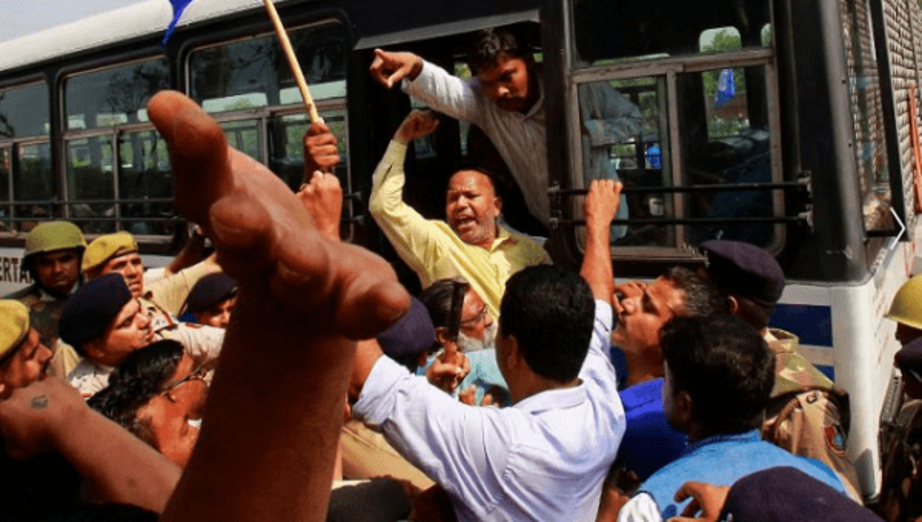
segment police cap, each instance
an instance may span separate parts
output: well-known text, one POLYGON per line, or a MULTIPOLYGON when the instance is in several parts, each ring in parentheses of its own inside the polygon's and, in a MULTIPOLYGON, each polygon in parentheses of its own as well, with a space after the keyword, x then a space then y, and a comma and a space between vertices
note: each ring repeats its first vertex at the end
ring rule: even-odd
POLYGON ((414 356, 432 347, 435 342, 435 329, 428 311, 424 304, 417 298, 411 296, 411 308, 404 317, 377 338, 380 345, 385 354, 393 358, 402 358, 408 356, 414 356))
POLYGON ((196 313, 201 312, 222 301, 234 296, 238 290, 236 281, 228 275, 220 272, 206 275, 198 281, 189 294, 183 309, 182 313, 196 313))
POLYGON ((707 271, 717 284, 735 294, 766 305, 773 305, 780 299, 785 285, 784 273, 779 264, 771 254, 763 249, 747 243, 723 240, 712 240, 702 244, 701 249, 707 255, 708 261, 707 271))
POLYGON ((72 223, 64 221, 44 222, 32 229, 26 237, 23 258, 23 267, 29 270, 36 255, 42 253, 66 249, 74 249, 81 253, 85 250, 87 243, 80 229, 72 223))
POLYGON ((718 520, 725 521, 767 522, 771 521, 808 522, 882 522, 882 519, 835 489, 795 468, 786 466, 770 468, 745 476, 733 484, 718 520))
POLYGON ((112 234, 101 236, 91 242, 85 251, 82 262, 82 271, 85 272, 95 269, 102 265, 112 258, 123 255, 138 252, 137 244, 133 236, 129 232, 122 231, 112 234))
POLYGON ((14 300, 0 300, 0 359, 2 359, 18 346, 24 340, 30 329, 30 324, 29 309, 21 302, 14 300))
POLYGON ((86 343, 100 337, 126 304, 131 300, 132 295, 121 274, 111 273, 94 279, 80 287, 68 300, 63 310, 60 322, 60 338, 75 348, 81 348, 86 343))

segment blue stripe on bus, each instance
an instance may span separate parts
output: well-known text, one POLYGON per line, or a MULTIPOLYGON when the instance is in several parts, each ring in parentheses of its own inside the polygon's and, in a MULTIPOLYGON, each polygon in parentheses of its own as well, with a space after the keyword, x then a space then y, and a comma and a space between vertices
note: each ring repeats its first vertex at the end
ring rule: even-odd
POLYGON ((770 322, 770 326, 785 330, 798 336, 801 344, 825 347, 833 347, 832 330, 831 307, 826 306, 788 304, 778 304, 770 322))

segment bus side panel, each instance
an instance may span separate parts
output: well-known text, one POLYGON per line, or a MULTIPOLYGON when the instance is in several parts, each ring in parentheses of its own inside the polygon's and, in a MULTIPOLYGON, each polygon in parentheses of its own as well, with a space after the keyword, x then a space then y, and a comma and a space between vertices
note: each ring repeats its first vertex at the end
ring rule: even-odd
POLYGON ((861 478, 863 493, 870 498, 879 490, 880 462, 878 439, 880 413, 887 389, 882 383, 888 383, 891 375, 893 354, 900 348, 894 337, 895 323, 885 318, 894 294, 905 281, 912 251, 898 244, 889 250, 874 277, 862 285, 834 287, 799 284, 788 284, 771 324, 797 334, 803 341, 798 351, 834 380, 838 386, 848 391, 850 396, 851 422, 848 442, 849 456, 854 462, 861 478))
POLYGON ((0 297, 5 296, 26 287, 32 283, 31 278, 28 273, 22 270, 20 265, 22 256, 22 249, 18 248, 0 247, 0 297))

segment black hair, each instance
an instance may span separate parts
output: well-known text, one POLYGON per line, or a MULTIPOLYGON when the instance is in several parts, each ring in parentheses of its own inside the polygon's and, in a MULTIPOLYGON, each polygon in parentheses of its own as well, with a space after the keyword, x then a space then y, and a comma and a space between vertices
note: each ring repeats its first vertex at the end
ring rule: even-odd
POLYGON ((531 58, 531 51, 526 43, 526 39, 520 29, 509 27, 496 27, 480 30, 475 34, 470 46, 468 56, 468 63, 472 73, 476 76, 483 68, 495 67, 501 58, 519 58, 527 60, 531 58))
POLYGON ((162 340, 129 354, 110 377, 108 386, 88 399, 89 406, 120 425, 151 446, 155 446, 154 437, 151 427, 147 421, 136 416, 138 410, 163 391, 174 374, 184 354, 183 346, 179 342, 172 340, 162 340))
POLYGON ((737 315, 751 324, 756 328, 761 330, 767 327, 775 308, 775 304, 761 303, 728 291, 727 295, 732 295, 738 305, 737 315))
POLYGON ((470 287, 469 283, 459 278, 448 278, 435 281, 420 294, 419 299, 426 307, 435 328, 443 327, 447 329, 447 336, 449 340, 456 341, 460 330, 460 325, 464 299, 470 287))
POLYGON ((505 293, 500 304, 499 335, 506 337, 513 336, 517 339, 519 348, 532 371, 541 376, 563 384, 577 377, 587 354, 593 328, 595 303, 589 286, 578 274, 548 265, 539 265, 526 268, 515 274, 507 281, 505 293))
POLYGON ((684 293, 683 312, 677 315, 684 317, 702 317, 729 313, 728 301, 713 280, 708 276, 680 266, 675 266, 668 269, 663 277, 673 283, 676 288, 684 293))
POLYGON ((675 318, 665 325, 661 333, 661 346, 671 377, 670 383, 674 397, 683 390, 692 398, 692 417, 703 426, 707 434, 732 434, 751 430, 761 425, 762 413, 769 400, 775 379, 775 359, 761 335, 752 325, 735 316, 720 315, 711 317, 675 318))

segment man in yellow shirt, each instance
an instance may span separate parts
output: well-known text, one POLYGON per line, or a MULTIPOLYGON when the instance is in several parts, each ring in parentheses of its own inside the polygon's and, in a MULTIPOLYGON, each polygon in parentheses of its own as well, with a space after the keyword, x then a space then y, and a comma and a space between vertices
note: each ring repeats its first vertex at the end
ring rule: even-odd
MULTIPOLYGON (((548 253, 533 239, 502 227, 497 222, 503 205, 488 172, 467 168, 455 172, 449 180, 446 202, 446 221, 426 219, 402 200, 402 190, 405 183, 404 160, 408 143, 435 130, 438 120, 430 111, 412 111, 397 131, 375 173, 369 207, 370 212, 399 255, 418 275, 424 288, 442 278, 463 277, 484 300, 491 316, 498 319, 500 302, 508 278, 526 266, 550 263, 548 253)), ((314 124, 305 141, 306 165, 327 166, 325 149, 330 149, 335 140, 320 124, 314 124)))

